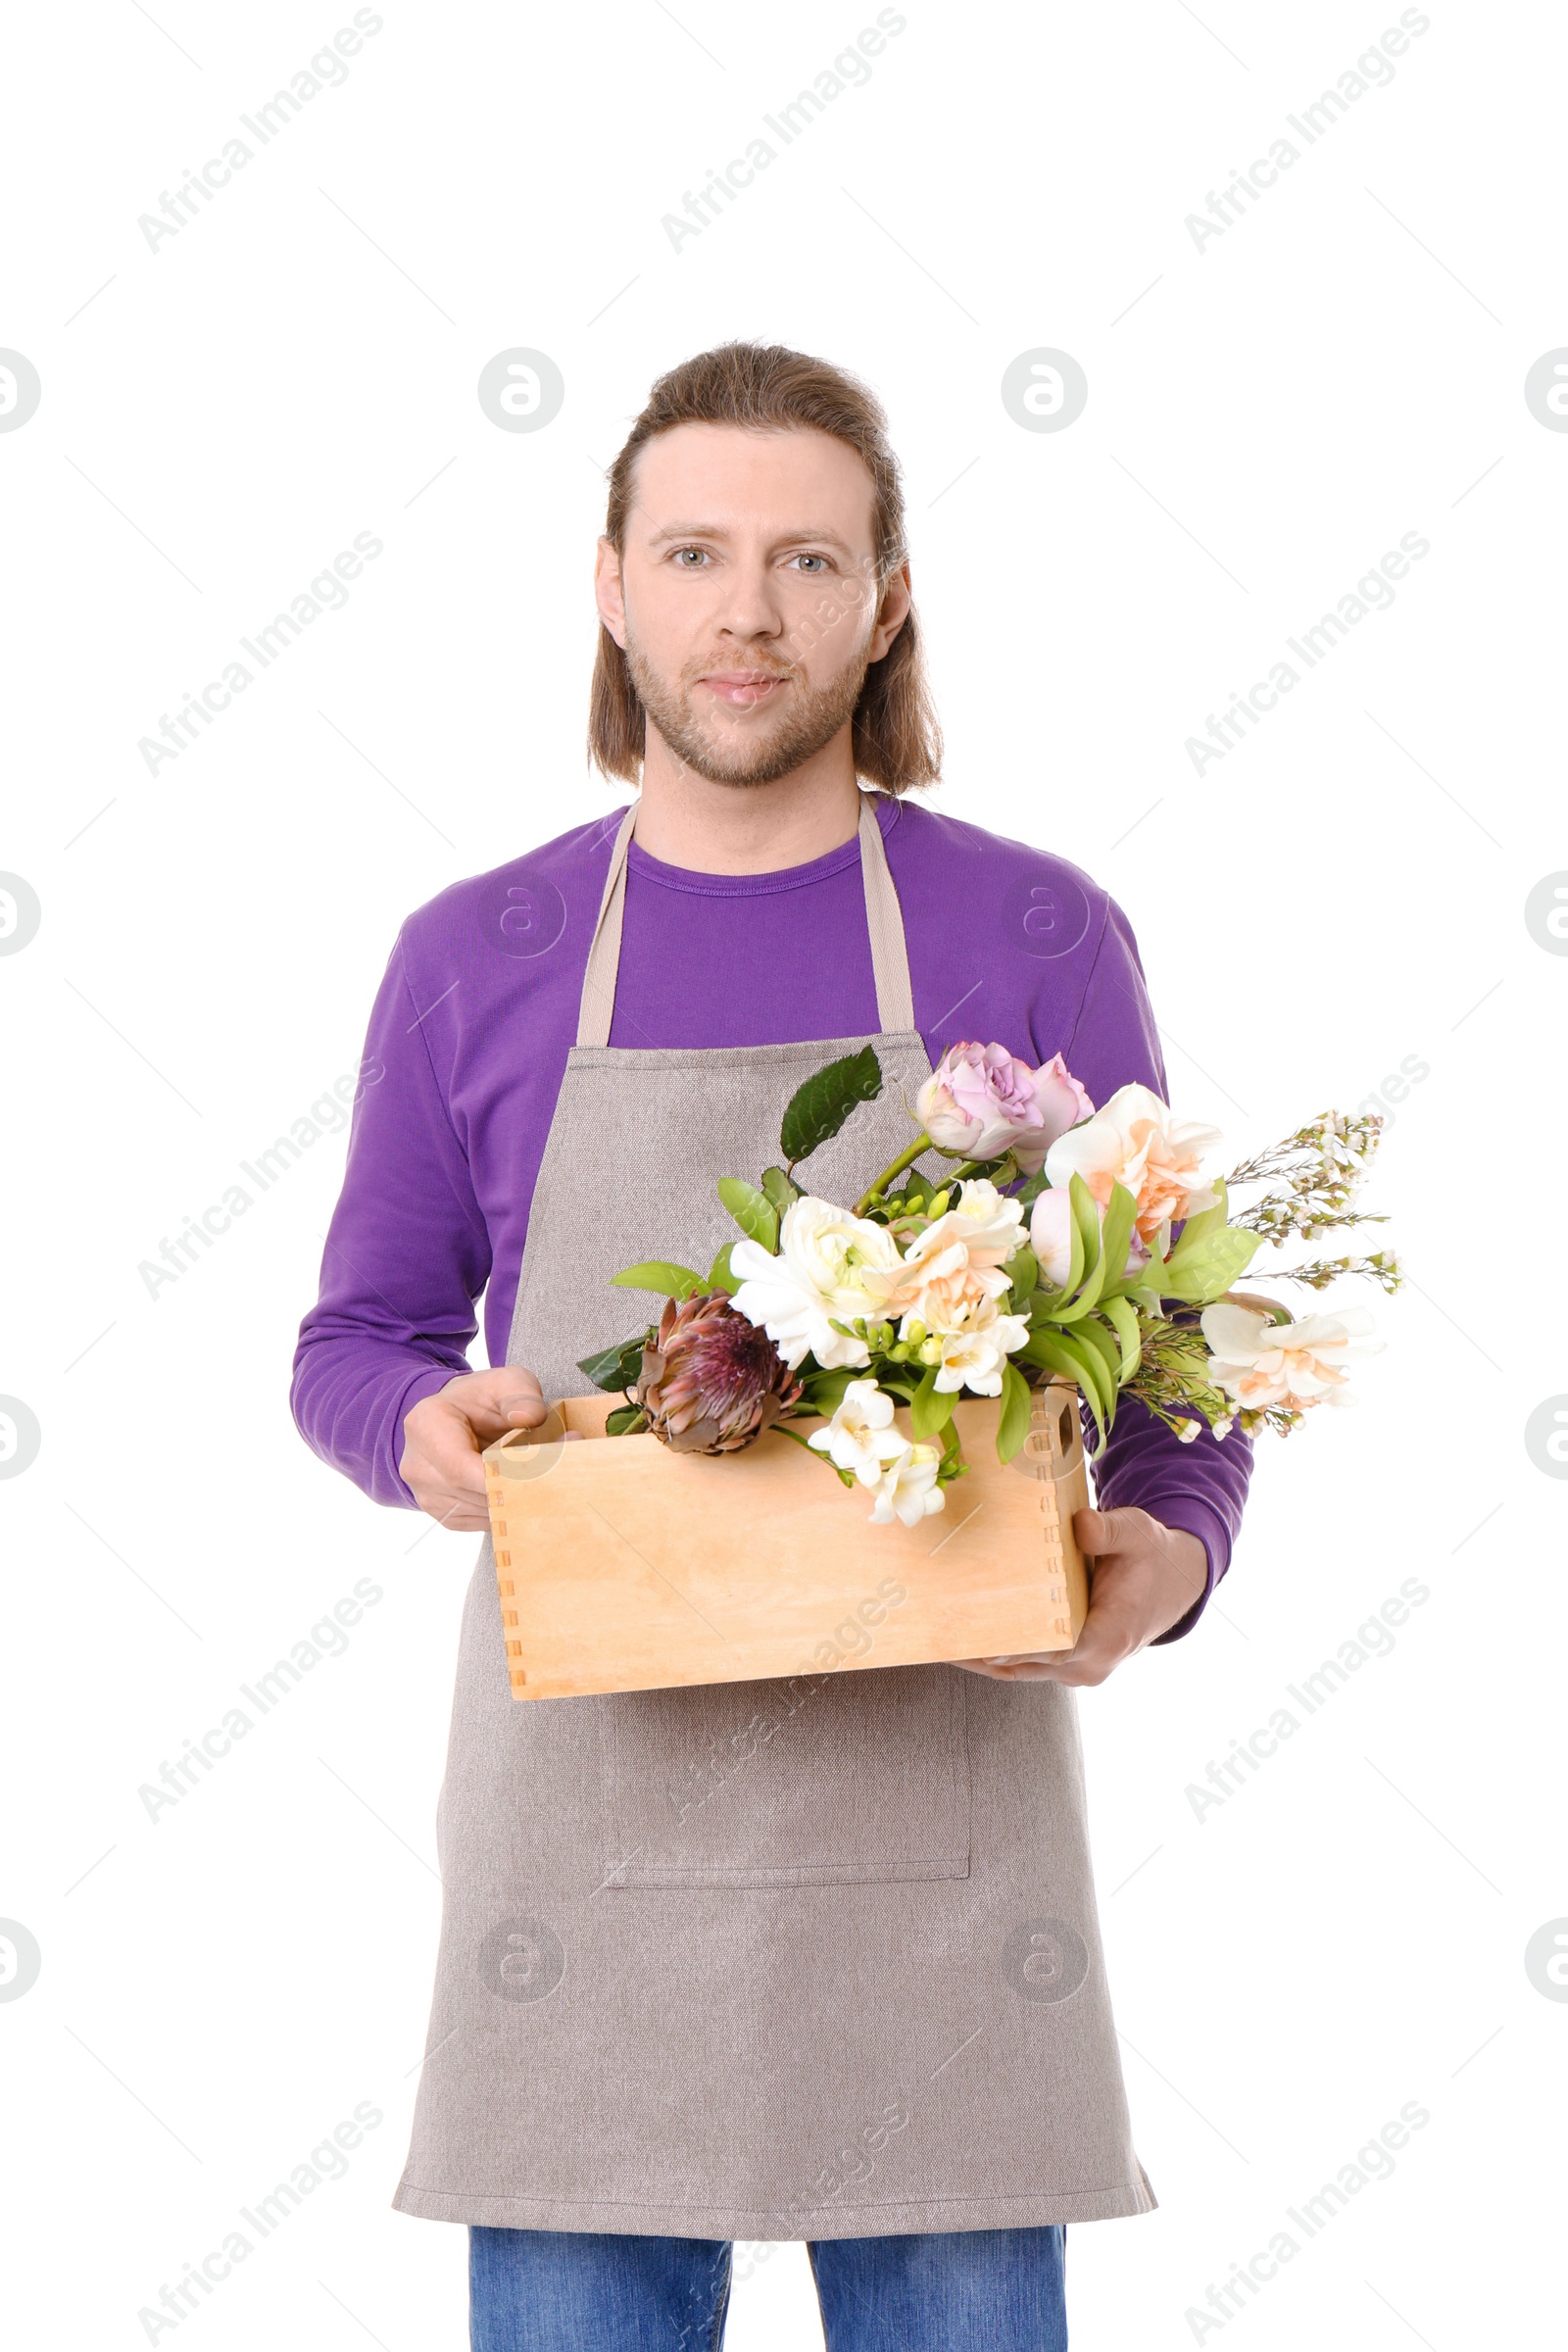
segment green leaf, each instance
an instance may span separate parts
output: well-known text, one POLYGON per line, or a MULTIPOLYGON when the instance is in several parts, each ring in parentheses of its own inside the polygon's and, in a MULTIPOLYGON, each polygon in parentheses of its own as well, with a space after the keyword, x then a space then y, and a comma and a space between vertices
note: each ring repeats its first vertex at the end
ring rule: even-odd
POLYGON ((1011 1196, 1018 1200, 1024 1208, 1028 1209, 1043 1191, 1049 1189, 1049 1182, 1043 1165, 1025 1181, 1017 1193, 1011 1196))
POLYGON ((640 1377, 643 1350, 655 1335, 651 1328, 629 1341, 578 1362, 577 1368, 600 1389, 609 1393, 622 1392, 640 1377))
POLYGON ((868 1045, 853 1055, 843 1056, 814 1073, 796 1091, 784 1112, 779 1146, 790 1167, 808 1156, 820 1146, 838 1133, 857 1104, 874 1100, 882 1094, 882 1072, 874 1048, 868 1045))
POLYGON ((954 1392, 939 1392, 935 1386, 940 1366, 928 1367, 913 1396, 910 1408, 910 1432, 916 1442, 926 1442, 945 1426, 951 1418, 956 1397, 954 1392))
POLYGON ((1093 1314, 1075 1326, 1072 1336, 1079 1339, 1100 1357, 1110 1385, 1110 1394, 1113 1399, 1116 1388, 1120 1385, 1121 1351, 1119 1342, 1112 1331, 1093 1314))
POLYGON ((1116 1332, 1121 1349, 1121 1363, 1118 1375, 1118 1386, 1125 1386, 1137 1370, 1142 1354, 1142 1334, 1137 1312, 1124 1296, 1102 1300, 1099 1311, 1106 1317, 1116 1332))
MULTIPOLYGON (((1127 1279, 1126 1262, 1137 1217, 1137 1200, 1130 1190, 1118 1183, 1113 1183, 1110 1201, 1106 1209, 1102 1239, 1102 1254, 1106 1270, 1101 1296, 1120 1285, 1127 1279)), ((1139 1279, 1136 1272, 1131 1279, 1139 1279)))
POLYGON ((1205 1240, 1226 1224, 1228 1217, 1228 1195, 1223 1181, 1216 1181, 1213 1187, 1216 1197, 1210 1207, 1189 1218, 1184 1224, 1176 1248, 1189 1241, 1196 1243, 1205 1240))
POLYGON ((1013 1363, 1008 1362, 1004 1367, 997 1444, 998 1459, 1004 1463, 1009 1462, 1021 1447, 1029 1432, 1033 1409, 1033 1392, 1013 1363))
POLYGON ((1186 1233, 1171 1255, 1159 1284, 1164 1295, 1190 1304, 1205 1304, 1221 1297, 1250 1263, 1260 1245, 1261 1236, 1224 1224, 1190 1246, 1186 1233))
POLYGON ((779 1212, 763 1191, 742 1178, 719 1178, 716 1188, 721 1201, 738 1223, 747 1238, 757 1240, 770 1253, 775 1253, 778 1246, 779 1212))
POLYGON ((704 1289, 703 1277, 691 1268, 666 1261, 645 1261, 620 1271, 611 1278, 613 1286, 657 1292, 683 1299, 704 1289))
MULTIPOLYGON (((1103 1292, 1120 1280, 1125 1265, 1128 1243, 1136 1215, 1135 1196, 1119 1185, 1113 1185, 1111 1200, 1105 1213, 1103 1227, 1100 1227, 1098 1209, 1085 1187, 1085 1197, 1095 1210, 1098 1256, 1079 1296, 1059 1311, 1057 1319, 1063 1322, 1078 1322, 1098 1304, 1103 1292)), ((1075 1200, 1074 1215, 1076 1224, 1082 1205, 1075 1200)), ((1075 1175, 1072 1181, 1075 1185, 1083 1181, 1075 1175)))
POLYGON ((1109 1420, 1114 1411, 1114 1390, 1100 1354, 1087 1348, 1075 1334, 1059 1331, 1036 1331, 1021 1352, 1027 1360, 1074 1382, 1082 1391, 1090 1404, 1102 1449, 1109 1420))
POLYGON ((733 1245, 727 1244, 717 1254, 710 1271, 705 1288, 710 1293, 720 1290, 732 1296, 741 1286, 740 1278, 732 1273, 730 1265, 730 1252, 733 1245))
POLYGON ((1016 1313, 1025 1311, 1025 1303, 1038 1287, 1040 1276, 1039 1262, 1030 1247, 1026 1244, 1005 1262, 1002 1270, 1008 1278, 1011 1285, 1010 1311, 1016 1313))
POLYGON ((801 1192, 782 1168, 774 1166, 764 1171, 760 1188, 781 1218, 788 1206, 801 1197, 801 1192))
POLYGON ((607 1436, 613 1437, 640 1433, 646 1426, 644 1413, 639 1407, 628 1405, 613 1409, 607 1417, 605 1427, 607 1436))
POLYGON ((829 1419, 842 1401, 848 1386, 854 1381, 867 1376, 862 1372, 852 1369, 840 1368, 828 1371, 803 1375, 803 1401, 829 1419))
MULTIPOLYGON (((1099 1261, 1101 1229, 1098 1205, 1083 1177, 1074 1170, 1069 1179, 1069 1198, 1074 1231, 1082 1245, 1082 1274, 1077 1278, 1082 1281, 1091 1273, 1099 1261)), ((1069 1289, 1075 1287, 1070 1277, 1069 1289)))

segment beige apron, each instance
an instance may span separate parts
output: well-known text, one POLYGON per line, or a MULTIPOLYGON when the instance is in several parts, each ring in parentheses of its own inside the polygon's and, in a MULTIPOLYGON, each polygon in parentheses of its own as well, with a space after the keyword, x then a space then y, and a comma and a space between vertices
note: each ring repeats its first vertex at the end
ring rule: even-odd
MULTIPOLYGON (((875 1568, 862 1622, 825 1630, 824 1671, 784 1680, 518 1703, 510 1694, 496 1579, 487 1540, 466 1596, 438 1837, 446 1899, 436 1983, 409 2162, 394 2204, 420 2217, 493 2226, 730 2238, 825 2238, 1078 2222, 1150 2210, 1155 2202, 1131 2142, 1096 1916, 1073 1694, 1051 1683, 1006 1685, 942 1665, 875 1670, 875 1568), (873 1670, 833 1670, 859 1654, 873 1670)), ((705 1267, 733 1230, 713 1192, 720 1175, 757 1176, 775 1157, 783 1103, 811 1069, 872 1042, 887 1085, 802 1171, 811 1188, 845 1202, 907 1141, 913 1095, 931 1069, 914 1019, 902 919, 871 800, 862 799, 859 837, 880 1034, 710 1051, 610 1048, 632 808, 618 831, 585 976, 577 1044, 569 1054, 531 1210, 508 1352, 553 1396, 590 1393, 577 1359, 627 1336, 659 1301, 605 1288, 618 1267, 655 1255, 705 1267)), ((925 1522, 939 1544, 948 1515, 925 1522)))

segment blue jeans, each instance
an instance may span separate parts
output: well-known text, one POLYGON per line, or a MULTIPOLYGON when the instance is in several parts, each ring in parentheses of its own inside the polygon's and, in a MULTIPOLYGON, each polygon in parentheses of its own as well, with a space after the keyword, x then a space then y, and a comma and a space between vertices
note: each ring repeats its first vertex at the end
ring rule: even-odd
MULTIPOLYGON (((720 2352, 731 2281, 731 2244, 723 2240, 471 2227, 470 2231, 471 2352, 720 2352)), ((835 2239, 808 2243, 828 2352, 1067 2352, 1063 2289, 1064 2229, 1052 2227, 835 2239)))

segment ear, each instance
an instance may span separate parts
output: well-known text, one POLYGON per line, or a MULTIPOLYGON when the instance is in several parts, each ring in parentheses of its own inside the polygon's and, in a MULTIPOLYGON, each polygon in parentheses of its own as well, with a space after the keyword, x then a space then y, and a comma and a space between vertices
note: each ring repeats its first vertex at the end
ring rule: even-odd
POLYGON ((626 621, 620 560, 613 544, 602 535, 598 542, 595 564, 595 600, 601 620, 619 647, 624 650, 626 638, 626 621))
POLYGON ((912 601, 909 565, 906 560, 891 574, 884 585, 876 621, 873 628, 868 658, 871 662, 879 661, 886 655, 908 614, 912 601))

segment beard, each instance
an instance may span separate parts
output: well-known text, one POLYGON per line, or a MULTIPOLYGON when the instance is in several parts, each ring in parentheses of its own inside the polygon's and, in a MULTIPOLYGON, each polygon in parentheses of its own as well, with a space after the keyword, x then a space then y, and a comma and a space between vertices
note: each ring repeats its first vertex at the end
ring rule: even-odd
POLYGON ((729 714, 716 705, 710 718, 700 718, 691 692, 707 672, 723 665, 713 661, 687 665, 673 680, 656 671, 628 633, 625 656, 632 682, 646 714, 673 753, 695 773, 711 783, 742 786, 766 785, 794 771, 826 746, 854 716, 870 662, 860 656, 827 685, 809 689, 786 664, 775 669, 752 656, 743 665, 794 679, 782 710, 763 718, 745 713, 729 714))

